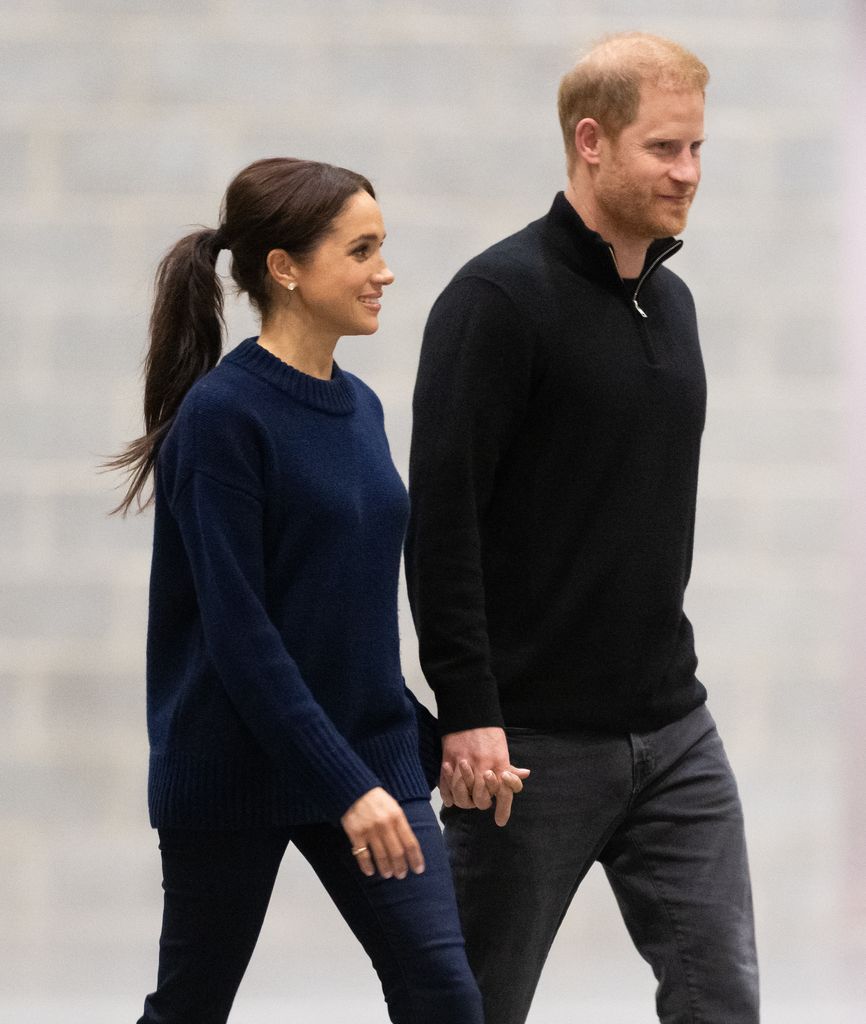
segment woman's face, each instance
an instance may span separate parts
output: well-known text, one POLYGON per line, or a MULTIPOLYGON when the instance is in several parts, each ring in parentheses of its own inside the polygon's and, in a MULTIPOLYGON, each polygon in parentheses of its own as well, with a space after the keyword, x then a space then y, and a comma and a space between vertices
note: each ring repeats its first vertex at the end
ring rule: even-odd
POLYGON ((349 199, 344 209, 332 224, 330 231, 304 263, 293 265, 293 275, 296 286, 290 300, 290 307, 304 318, 317 333, 333 336, 373 334, 377 329, 383 288, 393 282, 394 276, 386 265, 381 252, 385 231, 378 203, 365 191, 359 191, 349 199))

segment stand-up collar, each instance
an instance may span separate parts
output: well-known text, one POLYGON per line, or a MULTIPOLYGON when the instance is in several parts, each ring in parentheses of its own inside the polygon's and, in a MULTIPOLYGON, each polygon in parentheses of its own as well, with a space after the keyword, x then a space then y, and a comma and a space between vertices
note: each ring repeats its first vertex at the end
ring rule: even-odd
MULTIPOLYGON (((621 279, 616 267, 611 246, 601 235, 587 226, 562 192, 558 192, 545 219, 544 230, 547 237, 567 265, 587 276, 608 284, 621 285, 621 279)), ((672 237, 653 240, 647 251, 641 278, 682 247, 682 242, 672 237)))

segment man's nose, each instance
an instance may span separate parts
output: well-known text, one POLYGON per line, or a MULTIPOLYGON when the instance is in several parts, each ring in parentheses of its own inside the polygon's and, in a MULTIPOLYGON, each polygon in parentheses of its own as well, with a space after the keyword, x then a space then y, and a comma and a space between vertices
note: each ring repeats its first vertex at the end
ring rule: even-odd
POLYGON ((696 185, 700 178, 700 156, 692 153, 688 150, 684 150, 679 156, 670 169, 670 176, 677 181, 696 185))

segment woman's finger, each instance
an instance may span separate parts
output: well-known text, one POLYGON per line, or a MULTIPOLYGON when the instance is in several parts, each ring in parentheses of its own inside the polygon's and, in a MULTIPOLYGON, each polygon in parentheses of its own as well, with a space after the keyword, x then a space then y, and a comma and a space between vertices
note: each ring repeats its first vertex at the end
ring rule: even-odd
POLYGON ((452 788, 454 776, 454 768, 450 762, 443 762, 440 771, 439 787, 443 805, 450 808, 455 803, 452 788))
POLYGON ((398 879, 404 879, 408 872, 408 867, 406 862, 404 844, 399 835, 396 827, 389 825, 383 829, 383 843, 387 851, 393 875, 398 879))
POLYGON ((500 780, 496 773, 489 769, 483 773, 484 780, 487 790, 491 797, 495 797, 500 789, 500 780))
POLYGON ((394 871, 387 848, 379 835, 375 834, 368 839, 368 843, 372 854, 376 869, 383 878, 389 878, 393 877, 394 871))
POLYGON ((355 858, 359 868, 366 876, 371 877, 375 874, 375 870, 373 862, 372 854, 368 845, 359 840, 357 846, 353 846, 351 850, 352 854, 355 858))
POLYGON ((454 804, 463 809, 472 808, 474 805, 472 800, 471 793, 467 788, 461 772, 456 772, 453 776, 451 782, 451 790, 454 804))
POLYGON ((483 774, 476 775, 469 761, 462 759, 459 763, 462 781, 466 787, 471 806, 484 810, 491 806, 491 801, 484 781, 483 774))
POLYGON ((418 840, 404 815, 398 826, 398 833, 404 849, 409 866, 413 873, 420 874, 424 872, 425 868, 424 858, 418 840))

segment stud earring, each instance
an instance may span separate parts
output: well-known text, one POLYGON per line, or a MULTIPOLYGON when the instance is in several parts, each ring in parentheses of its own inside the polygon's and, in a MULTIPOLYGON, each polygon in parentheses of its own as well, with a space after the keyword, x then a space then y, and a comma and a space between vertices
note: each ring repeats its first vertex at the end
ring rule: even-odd
POLYGON ((287 289, 291 292, 294 291, 297 286, 295 282, 291 282, 287 285, 287 289))

